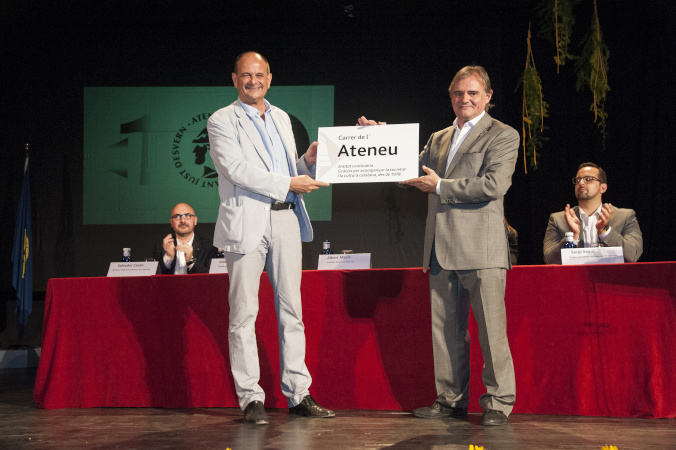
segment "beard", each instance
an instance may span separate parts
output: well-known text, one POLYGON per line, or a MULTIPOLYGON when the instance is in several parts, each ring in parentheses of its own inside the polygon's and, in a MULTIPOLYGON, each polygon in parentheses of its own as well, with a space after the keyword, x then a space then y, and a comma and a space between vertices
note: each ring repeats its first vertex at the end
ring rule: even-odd
POLYGON ((599 192, 592 194, 587 190, 583 190, 585 191, 579 191, 576 193, 576 197, 578 201, 582 200, 583 201, 591 200, 595 198, 599 193, 599 192))
POLYGON ((188 226, 184 226, 186 227, 178 227, 178 230, 175 231, 175 234, 180 237, 187 237, 191 235, 192 233, 192 229, 188 226))

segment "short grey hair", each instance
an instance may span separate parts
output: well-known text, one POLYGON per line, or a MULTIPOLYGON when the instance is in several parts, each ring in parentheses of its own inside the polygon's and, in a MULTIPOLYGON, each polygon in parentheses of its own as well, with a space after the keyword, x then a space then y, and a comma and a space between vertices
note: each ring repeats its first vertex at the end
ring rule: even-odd
MULTIPOLYGON (((486 71, 482 66, 476 65, 470 65, 464 67, 457 72, 452 81, 449 87, 449 95, 452 96, 452 93, 455 86, 460 80, 469 76, 475 76, 482 82, 486 94, 490 93, 492 89, 491 86, 490 79, 486 71)), ((485 110, 487 111, 495 105, 489 103, 486 104, 485 110)))

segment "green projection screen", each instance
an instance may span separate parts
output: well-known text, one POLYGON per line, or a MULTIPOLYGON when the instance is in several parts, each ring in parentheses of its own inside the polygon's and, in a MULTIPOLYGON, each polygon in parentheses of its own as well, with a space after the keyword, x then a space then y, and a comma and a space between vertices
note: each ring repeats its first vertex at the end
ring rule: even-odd
MULTIPOLYGON (((207 120, 212 113, 236 100, 238 91, 233 87, 84 87, 84 169, 83 224, 141 224, 168 223, 171 208, 178 202, 186 202, 192 205, 201 222, 216 222, 219 201, 216 171, 209 154, 209 144, 206 130, 207 120)), ((333 126, 334 86, 272 86, 265 99, 286 111, 291 117, 298 153, 304 153, 310 142, 316 140, 318 127, 333 126)), ((331 186, 303 195, 311 220, 331 220, 331 186)))

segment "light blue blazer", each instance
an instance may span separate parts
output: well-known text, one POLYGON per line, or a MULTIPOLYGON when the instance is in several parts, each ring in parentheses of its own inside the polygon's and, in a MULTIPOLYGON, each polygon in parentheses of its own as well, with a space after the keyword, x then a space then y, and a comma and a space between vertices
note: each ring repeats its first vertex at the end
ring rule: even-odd
MULTIPOLYGON (((251 252, 259 245, 263 237, 269 218, 271 203, 275 201, 285 201, 290 188, 290 177, 271 172, 272 162, 256 128, 237 100, 230 105, 217 111, 209 118, 207 127, 210 144, 210 154, 218 173, 220 201, 219 211, 213 239, 214 246, 229 252, 244 254, 251 252)), ((288 114, 276 107, 271 106, 271 114, 286 150, 292 177, 300 175, 314 176, 306 165, 303 156, 299 159, 288 114)), ((301 194, 295 194, 296 207, 294 211, 299 221, 301 242, 310 242, 313 238, 312 226, 301 194)))

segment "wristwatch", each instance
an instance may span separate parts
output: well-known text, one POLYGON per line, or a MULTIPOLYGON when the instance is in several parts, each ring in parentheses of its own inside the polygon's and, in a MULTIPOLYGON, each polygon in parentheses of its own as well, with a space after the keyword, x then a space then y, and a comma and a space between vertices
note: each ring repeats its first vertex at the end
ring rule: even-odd
POLYGON ((610 227, 607 223, 603 229, 602 234, 603 234, 609 231, 610 227))
POLYGON ((190 265, 190 264, 194 264, 196 262, 196 258, 193 256, 188 262, 187 264, 190 265))

